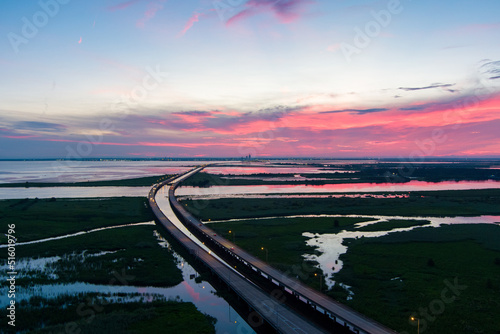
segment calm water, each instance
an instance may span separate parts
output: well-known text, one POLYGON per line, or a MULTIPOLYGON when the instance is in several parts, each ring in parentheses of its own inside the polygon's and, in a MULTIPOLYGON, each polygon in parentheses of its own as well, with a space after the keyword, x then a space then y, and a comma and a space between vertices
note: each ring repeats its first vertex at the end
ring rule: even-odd
POLYGON ((500 188, 500 181, 461 181, 457 182, 451 181, 445 181, 436 183, 420 181, 412 181, 405 183, 363 183, 341 184, 309 185, 259 185, 237 186, 214 186, 206 188, 192 187, 178 187, 175 194, 181 196, 204 195, 233 195, 256 194, 281 194, 304 193, 337 193, 344 192, 348 193, 359 192, 402 192, 421 191, 444 190, 490 189, 493 188, 500 188))
POLYGON ((316 167, 303 167, 291 166, 287 167, 279 166, 259 165, 255 166, 251 165, 252 166, 230 167, 225 167, 221 166, 213 167, 206 167, 205 172, 212 174, 224 174, 243 175, 264 173, 271 174, 291 174, 302 173, 307 174, 330 173, 354 173, 354 171, 347 171, 339 169, 331 169, 316 167))
POLYGON ((90 198, 99 197, 103 198, 116 197, 146 197, 151 187, 55 187, 37 188, 31 187, 29 188, 0 188, 0 199, 13 199, 36 198, 90 198))
POLYGON ((35 182, 67 182, 90 181, 112 180, 133 178, 166 174, 174 174, 186 171, 195 165, 206 163, 199 161, 93 161, 0 161, 0 183, 35 182))

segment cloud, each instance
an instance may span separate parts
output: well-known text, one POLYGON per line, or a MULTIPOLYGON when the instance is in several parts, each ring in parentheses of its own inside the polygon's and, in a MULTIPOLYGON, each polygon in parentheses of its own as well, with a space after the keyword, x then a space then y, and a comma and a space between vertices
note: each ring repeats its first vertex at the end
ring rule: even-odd
POLYGON ((251 152, 253 156, 307 156, 312 154, 311 146, 315 148, 314 155, 325 156, 335 154, 349 156, 383 156, 406 155, 418 148, 414 145, 417 140, 422 142, 431 137, 435 129, 441 129, 448 140, 436 146, 435 155, 456 154, 483 154, 500 150, 500 144, 496 141, 500 117, 500 95, 487 94, 483 96, 474 95, 434 100, 425 99, 393 107, 377 106, 370 108, 359 108, 342 105, 313 105, 297 106, 275 105, 248 112, 223 108, 168 111, 167 107, 145 110, 131 111, 125 119, 113 118, 113 131, 100 131, 94 117, 69 118, 65 121, 53 120, 46 122, 24 121, 1 120, 0 135, 1 142, 0 157, 10 157, 29 152, 51 156, 66 156, 68 146, 75 148, 78 143, 85 143, 94 138, 92 156, 124 156, 143 152, 153 156, 194 156, 200 154, 211 156, 239 156, 251 152), (61 131, 67 128, 60 124, 70 124, 71 131, 61 131), (474 96, 476 103, 471 104, 470 96, 474 96))
MULTIPOLYGON (((139 28, 143 28, 146 22, 150 20, 155 17, 156 13, 164 8, 162 4, 167 0, 149 0, 146 9, 141 18, 137 20, 136 25, 139 28)), ((129 1, 123 2, 113 6, 108 7, 107 10, 113 12, 126 9, 131 6, 137 3, 144 2, 146 0, 131 0, 129 1)), ((94 23, 95 26, 95 20, 94 23)))
MULTIPOLYGON (((399 87, 398 89, 406 91, 411 91, 424 90, 438 88, 446 88, 454 86, 456 84, 444 84, 436 83, 428 86, 418 87, 399 87)), ((455 90, 448 89, 450 90, 448 91, 455 92, 455 90)))
POLYGON ((205 111, 183 111, 181 112, 176 112, 172 114, 177 115, 182 115, 197 116, 204 117, 211 116, 212 114, 211 112, 205 111))
POLYGON ((313 1, 307 0, 282 0, 273 3, 273 9, 275 16, 279 19, 281 23, 290 23, 300 18, 301 14, 303 14, 303 6, 314 3, 313 1))
POLYGON ((66 126, 60 124, 44 122, 28 121, 19 121, 14 124, 14 127, 19 130, 33 130, 37 131, 56 132, 60 132, 67 128, 66 127, 66 126))
POLYGON ((455 32, 461 35, 466 34, 464 33, 472 34, 476 34, 491 30, 496 30, 500 29, 500 23, 487 23, 483 24, 470 24, 459 28, 459 29, 455 32))
POLYGON ((352 114, 356 114, 361 115, 371 113, 382 112, 390 110, 391 109, 383 108, 371 108, 367 109, 344 109, 338 110, 326 111, 320 112, 321 114, 336 113, 349 112, 352 114))
POLYGON ((276 106, 249 112, 228 111, 220 110, 204 111, 200 110, 171 112, 165 112, 160 109, 156 110, 150 110, 147 115, 129 115, 129 121, 135 125, 130 131, 137 131, 141 132, 140 126, 152 127, 157 131, 178 131, 191 133, 188 135, 195 135, 195 133, 230 134, 245 134, 255 132, 259 132, 259 129, 264 129, 273 124, 279 123, 281 119, 301 110, 301 107, 290 107, 278 105, 276 106))
POLYGON ((197 13, 195 12, 188 20, 185 25, 183 29, 180 33, 179 35, 184 35, 187 31, 193 27, 194 23, 199 21, 200 17, 204 16, 206 14, 201 13, 197 13))
POLYGON ((485 63, 480 66, 480 71, 485 75, 489 76, 489 79, 492 80, 499 79, 500 77, 500 61, 497 61, 485 60, 485 63))
POLYGON ((148 5, 146 10, 142 18, 137 21, 136 24, 137 27, 143 28, 146 22, 155 17, 155 16, 157 12, 163 9, 163 5, 162 4, 167 0, 159 0, 157 1, 151 1, 148 5))
POLYGON ((132 0, 124 2, 123 2, 113 6, 107 7, 108 11, 112 11, 112 12, 120 10, 123 10, 134 4, 143 1, 141 0, 132 0))
POLYGON ((228 19, 226 23, 228 25, 241 21, 258 14, 267 13, 271 13, 277 18, 280 23, 287 24, 298 20, 304 11, 303 6, 314 3, 312 0, 250 0, 245 3, 243 10, 242 10, 228 19))
POLYGON ((429 105, 420 105, 416 106, 406 107, 399 108, 399 110, 404 111, 415 111, 424 110, 429 107, 427 106, 429 105))
POLYGON ((329 45, 327 48, 327 51, 331 52, 335 52, 341 48, 341 44, 340 43, 336 43, 336 44, 329 45))
POLYGON ((312 0, 250 0, 248 1, 239 1, 240 4, 232 5, 231 2, 214 1, 213 4, 214 7, 204 12, 194 12, 190 18, 188 19, 179 35, 182 36, 188 32, 193 27, 195 23, 206 17, 212 17, 216 12, 220 19, 225 22, 227 26, 243 21, 258 14, 271 13, 281 24, 289 24, 299 19, 304 12, 304 6, 315 2, 312 0))

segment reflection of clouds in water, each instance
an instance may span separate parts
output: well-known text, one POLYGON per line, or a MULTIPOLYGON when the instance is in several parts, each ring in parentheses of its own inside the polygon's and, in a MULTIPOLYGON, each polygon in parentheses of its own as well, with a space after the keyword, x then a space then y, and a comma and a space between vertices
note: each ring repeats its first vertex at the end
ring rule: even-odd
POLYGON ((6 161, 2 162, 2 172, 0 178, 0 183, 14 183, 30 181, 43 182, 64 182, 97 181, 123 179, 152 176, 167 174, 175 174, 185 172, 202 161, 127 161, 121 160, 99 161, 69 161, 59 160, 57 161, 6 161))
POLYGON ((2 188, 0 194, 0 199, 7 199, 44 198, 96 198, 98 197, 103 199, 113 197, 146 197, 151 187, 37 187, 21 188, 17 188, 2 188))
MULTIPOLYGON (((495 224, 500 221, 500 216, 455 217, 414 217, 392 216, 340 215, 322 215, 312 216, 308 217, 334 217, 367 218, 371 221, 354 224, 355 228, 358 228, 390 220, 416 220, 431 221, 427 224, 422 226, 416 226, 401 228, 395 228, 389 231, 348 231, 344 230, 335 234, 322 234, 305 232, 302 235, 310 239, 306 241, 307 246, 315 247, 317 252, 321 253, 320 255, 312 254, 303 254, 305 259, 318 262, 318 266, 326 276, 325 283, 330 289, 335 283, 334 279, 334 274, 339 272, 342 268, 343 262, 339 259, 340 255, 345 254, 348 247, 343 245, 344 239, 355 239, 363 237, 368 238, 380 237, 390 233, 410 231, 416 228, 427 227, 438 227, 444 224, 495 224)), ((276 219, 281 217, 272 217, 276 219)))
MULTIPOLYGON (((58 277, 54 269, 49 269, 49 265, 58 261, 62 258, 58 256, 52 256, 54 257, 34 258, 22 258, 16 261, 15 266, 15 270, 18 274, 16 275, 16 279, 24 278, 28 278, 34 275, 40 274, 44 274, 50 279, 57 279, 58 277)), ((0 279, 5 280, 9 278, 7 272, 9 272, 9 266, 6 261, 5 264, 0 266, 0 270, 7 275, 0 275, 0 279)))
POLYGON ((261 194, 279 194, 344 193, 396 192, 428 191, 447 190, 495 189, 500 188, 500 182, 491 180, 485 181, 452 181, 430 182, 412 180, 412 181, 404 183, 346 183, 315 185, 305 184, 296 185, 292 184, 268 185, 249 185, 213 186, 205 188, 182 186, 176 189, 176 195, 180 196, 217 195, 238 195, 234 197, 261 194))
MULTIPOLYGON (((282 195, 278 194, 268 195, 261 195, 257 194, 255 195, 235 194, 237 195, 229 194, 219 194, 221 195, 214 194, 202 195, 202 189, 210 189, 208 188, 200 188, 200 194, 191 196, 175 196, 179 201, 184 200, 206 200, 226 198, 237 199, 237 198, 246 199, 267 199, 290 198, 383 198, 387 199, 394 198, 407 198, 410 196, 407 194, 372 194, 368 193, 362 194, 323 194, 325 195, 317 194, 300 194, 282 195)), ((211 191, 206 191, 209 193, 211 191)))
POLYGON ((294 174, 301 173, 305 174, 336 173, 354 173, 356 172, 351 170, 335 169, 327 169, 324 167, 314 167, 292 166, 273 165, 269 165, 261 164, 263 165, 258 165, 235 167, 223 166, 211 167, 207 167, 205 171, 212 174, 225 175, 231 174, 232 175, 266 174, 294 174))

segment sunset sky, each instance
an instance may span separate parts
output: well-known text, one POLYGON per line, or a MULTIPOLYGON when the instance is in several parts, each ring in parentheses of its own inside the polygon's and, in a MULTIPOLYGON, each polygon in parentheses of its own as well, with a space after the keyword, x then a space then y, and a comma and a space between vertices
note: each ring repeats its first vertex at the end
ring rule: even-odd
POLYGON ((395 157, 415 160, 423 156, 453 156, 500 157, 500 0, 400 0, 369 1, 353 0, 112 0, 92 1, 70 0, 7 0, 0 3, 0 158, 179 157, 236 157, 250 154, 255 157, 395 157))

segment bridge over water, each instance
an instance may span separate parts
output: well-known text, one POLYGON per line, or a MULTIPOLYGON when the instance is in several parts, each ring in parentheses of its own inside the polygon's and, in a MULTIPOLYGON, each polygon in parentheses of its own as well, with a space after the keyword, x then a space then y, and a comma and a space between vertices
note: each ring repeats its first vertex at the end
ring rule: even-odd
POLYGON ((154 186, 151 190, 149 196, 150 205, 160 224, 166 228, 168 232, 206 265, 215 274, 272 326, 279 332, 286 333, 322 333, 326 332, 343 333, 362 333, 387 334, 396 332, 363 315, 275 269, 219 235, 188 212, 177 200, 174 195, 175 189, 182 181, 204 168, 198 167, 178 177, 163 182, 154 186), (165 197, 166 193, 171 207, 162 210, 171 212, 162 212, 156 202, 155 197, 158 191, 164 187, 168 187, 168 192, 163 192, 165 197), (188 232, 180 232, 184 227, 188 232))

